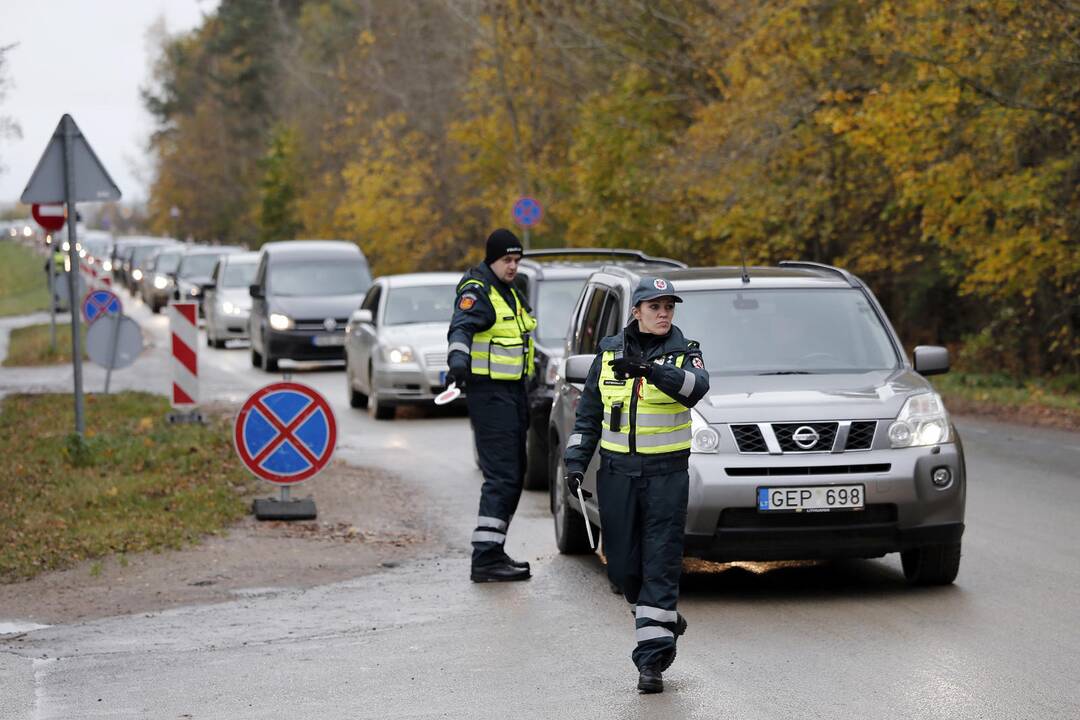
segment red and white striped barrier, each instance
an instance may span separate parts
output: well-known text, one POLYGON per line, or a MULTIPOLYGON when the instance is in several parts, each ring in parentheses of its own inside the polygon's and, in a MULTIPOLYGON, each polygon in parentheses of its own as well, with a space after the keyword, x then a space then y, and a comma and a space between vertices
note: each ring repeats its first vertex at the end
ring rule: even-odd
POLYGON ((190 302, 169 303, 169 312, 171 335, 173 383, 172 388, 172 407, 189 410, 198 405, 198 303, 190 302))

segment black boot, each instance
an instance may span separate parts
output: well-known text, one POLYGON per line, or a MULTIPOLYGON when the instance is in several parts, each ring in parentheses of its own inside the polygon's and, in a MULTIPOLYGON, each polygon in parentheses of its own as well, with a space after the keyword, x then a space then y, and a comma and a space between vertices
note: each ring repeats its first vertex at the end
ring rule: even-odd
POLYGON ((495 565, 480 567, 473 567, 471 571, 471 581, 476 582, 503 582, 528 580, 531 576, 528 566, 523 568, 507 563, 500 563, 495 565))
POLYGON ((531 571, 530 564, 526 561, 519 561, 512 558, 504 552, 502 559, 504 563, 514 567, 523 569, 527 571, 531 571))
POLYGON ((640 668, 637 689, 644 694, 662 693, 664 688, 663 683, 662 674, 660 670, 654 666, 646 666, 640 668))

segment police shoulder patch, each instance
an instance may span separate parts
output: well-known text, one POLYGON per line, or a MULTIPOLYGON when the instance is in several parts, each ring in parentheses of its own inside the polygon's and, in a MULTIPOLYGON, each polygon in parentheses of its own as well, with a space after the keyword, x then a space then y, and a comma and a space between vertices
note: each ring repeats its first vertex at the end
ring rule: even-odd
POLYGON ((473 294, 468 292, 461 295, 458 302, 458 309, 465 311, 470 310, 475 304, 478 298, 473 294))
POLYGON ((691 358, 691 363, 694 368, 700 369, 704 369, 703 359, 699 356, 695 356, 691 358))

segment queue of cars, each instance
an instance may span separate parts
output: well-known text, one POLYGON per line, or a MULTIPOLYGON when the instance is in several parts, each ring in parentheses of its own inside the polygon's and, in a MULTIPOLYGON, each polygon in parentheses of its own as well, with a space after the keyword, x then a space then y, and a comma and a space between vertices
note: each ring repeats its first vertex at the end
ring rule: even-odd
MULTIPOLYGON (((590 552, 584 523, 601 526, 595 492, 584 508, 566 493, 562 458, 585 379, 601 338, 616 333, 629 322, 631 292, 643 276, 661 276, 683 299, 675 320, 686 336, 699 341, 712 379, 710 394, 691 411, 690 489, 686 534, 686 555, 714 561, 877 557, 898 551, 906 578, 913 584, 951 584, 959 569, 967 484, 963 446, 942 401, 925 377, 949 371, 947 349, 920 345, 909 358, 878 300, 862 281, 842 269, 814 263, 784 262, 775 267, 688 268, 681 262, 631 251, 554 250, 526 252, 515 282, 537 315, 536 366, 531 388, 527 488, 548 488, 557 546, 565 554, 590 552)), ((216 253, 210 275, 174 289, 174 296, 204 298, 208 344, 220 347, 226 339, 250 336, 252 365, 273 372, 281 360, 344 359, 348 402, 381 420, 391 419, 400 405, 429 403, 445 384, 448 327, 459 273, 420 273, 372 278, 365 257, 352 242, 292 241, 266 244, 257 254, 222 248, 179 251, 166 242, 157 247, 153 270, 216 253)), ((122 250, 119 271, 135 276, 146 241, 122 250)), ((595 456, 584 485, 595 491, 595 456)))

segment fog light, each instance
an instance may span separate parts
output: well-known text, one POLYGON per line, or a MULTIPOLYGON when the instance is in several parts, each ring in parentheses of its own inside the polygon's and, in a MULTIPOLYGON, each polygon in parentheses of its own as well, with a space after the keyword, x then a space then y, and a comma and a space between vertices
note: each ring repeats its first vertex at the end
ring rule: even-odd
POLYGON ((946 467, 940 467, 933 470, 932 475, 932 481, 935 486, 940 487, 946 487, 952 482, 952 474, 950 469, 946 467))

